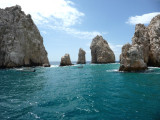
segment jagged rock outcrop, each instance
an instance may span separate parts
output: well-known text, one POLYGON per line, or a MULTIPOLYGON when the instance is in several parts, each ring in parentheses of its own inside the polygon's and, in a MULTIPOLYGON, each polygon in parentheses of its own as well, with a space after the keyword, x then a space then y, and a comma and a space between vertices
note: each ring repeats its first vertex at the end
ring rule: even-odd
POLYGON ((39 31, 33 21, 31 17, 31 15, 27 15, 22 11, 20 6, 17 5, 12 7, 8 7, 4 9, 0 9, 0 68, 9 68, 25 66, 41 66, 44 64, 49 66, 49 62, 48 60, 47 53, 43 44, 43 39, 41 36, 39 31))
POLYGON ((65 55, 61 57, 60 67, 61 66, 67 66, 74 65, 71 63, 70 56, 69 54, 65 54, 65 55))
POLYGON ((136 44, 134 45, 127 44, 123 46, 122 49, 122 54, 120 56, 121 63, 122 63, 119 70, 122 71, 130 71, 128 72, 134 71, 138 71, 145 70, 147 67, 146 63, 144 62, 143 53, 142 46, 140 46, 136 44))
POLYGON ((106 40, 104 40, 102 36, 98 36, 98 34, 92 41, 90 48, 91 49, 91 53, 92 61, 90 62, 99 64, 106 63, 114 63, 115 61, 115 56, 113 52, 109 46, 106 40))
POLYGON ((152 19, 148 27, 148 32, 150 39, 150 47, 149 56, 149 60, 148 65, 151 66, 160 67, 160 14, 158 15, 152 19))
POLYGON ((85 56, 86 52, 81 48, 80 47, 79 51, 77 64, 86 64, 86 60, 85 56))
POLYGON ((143 50, 143 54, 144 62, 147 63, 148 63, 149 55, 149 50, 150 42, 148 32, 148 28, 143 25, 145 24, 137 24, 135 28, 135 32, 133 37, 132 40, 132 45, 137 45, 141 46, 142 50, 143 50))
POLYGON ((160 15, 158 15, 152 19, 148 27, 146 27, 142 24, 137 24, 135 28, 135 33, 132 39, 132 45, 124 45, 122 48, 122 53, 120 56, 120 71, 139 71, 147 69, 147 66, 153 66, 160 67, 160 15), (139 67, 136 66, 138 65, 139 67))

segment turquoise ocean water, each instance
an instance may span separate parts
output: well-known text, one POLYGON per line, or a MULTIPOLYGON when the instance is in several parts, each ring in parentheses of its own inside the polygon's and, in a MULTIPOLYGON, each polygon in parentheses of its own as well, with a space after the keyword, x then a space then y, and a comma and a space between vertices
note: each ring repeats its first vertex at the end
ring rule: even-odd
POLYGON ((45 68, 37 67, 35 72, 24 72, 16 69, 0 70, 0 120, 44 120, 160 120, 160 68, 154 68, 150 67, 146 72, 140 73, 128 73, 118 72, 119 64, 117 63, 115 64, 104 64, 100 65, 92 64, 83 65, 83 68, 79 68, 80 65, 78 65, 67 67, 58 67, 58 65, 53 65, 49 68, 45 68))

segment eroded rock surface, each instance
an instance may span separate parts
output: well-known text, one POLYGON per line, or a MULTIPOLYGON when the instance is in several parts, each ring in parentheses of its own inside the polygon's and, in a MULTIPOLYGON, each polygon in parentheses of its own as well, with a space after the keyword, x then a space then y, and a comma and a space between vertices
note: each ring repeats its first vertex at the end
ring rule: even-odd
POLYGON ((147 67, 146 63, 144 61, 143 55, 143 51, 141 47, 142 46, 140 46, 136 44, 134 45, 127 44, 125 45, 124 45, 122 49, 122 53, 120 57, 121 63, 122 63, 119 70, 122 71, 130 71, 128 72, 140 71, 145 70, 147 67))
POLYGON ((86 52, 81 48, 80 47, 79 51, 77 64, 86 64, 86 60, 85 56, 86 52))
POLYGON ((67 66, 74 65, 71 63, 70 56, 69 54, 65 54, 65 55, 61 57, 61 61, 60 66, 67 66))
POLYGON ((160 67, 160 15, 158 15, 152 19, 148 27, 146 27, 142 24, 137 24, 135 28, 135 33, 132 39, 132 45, 127 44, 122 47, 122 53, 120 56, 120 71, 139 71, 147 69, 147 66, 151 66, 160 67))
POLYGON ((0 9, 0 68, 8 68, 26 66, 43 66, 43 64, 48 65, 49 67, 49 62, 48 60, 47 53, 43 44, 43 39, 39 31, 33 21, 31 17, 31 15, 27 15, 22 11, 20 6, 16 5, 17 6, 9 7, 4 9, 0 9))
POLYGON ((98 36, 98 34, 92 41, 90 48, 91 49, 91 53, 92 61, 90 62, 99 64, 106 63, 114 63, 115 61, 115 56, 113 52, 109 46, 106 40, 104 40, 102 36, 98 36))
POLYGON ((148 27, 148 32, 150 39, 150 47, 149 56, 149 60, 148 65, 151 66, 160 67, 160 15, 159 15, 155 17, 151 20, 151 21, 148 27))

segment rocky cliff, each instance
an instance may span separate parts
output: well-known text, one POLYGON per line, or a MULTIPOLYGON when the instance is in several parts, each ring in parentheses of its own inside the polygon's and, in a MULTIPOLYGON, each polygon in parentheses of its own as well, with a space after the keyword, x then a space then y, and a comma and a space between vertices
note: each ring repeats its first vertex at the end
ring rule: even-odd
POLYGON ((149 60, 148 65, 151 66, 160 67, 160 14, 158 15, 152 19, 148 27, 148 31, 150 42, 150 47, 149 56, 149 60))
POLYGON ((67 66, 74 65, 71 63, 70 56, 69 54, 65 54, 65 55, 61 57, 60 67, 61 66, 67 66))
POLYGON ((104 63, 114 63, 115 61, 115 56, 113 52, 109 46, 106 40, 104 40, 102 36, 98 36, 98 34, 92 41, 90 48, 91 49, 91 53, 92 61, 90 62, 95 63, 101 64, 104 63))
POLYGON ((160 15, 158 15, 152 19, 148 27, 146 27, 142 24, 137 24, 135 28, 135 32, 133 37, 132 40, 132 45, 124 45, 122 48, 122 53, 120 56, 120 71, 139 71, 147 69, 147 66, 153 66, 160 67, 160 15))
POLYGON ((86 52, 81 48, 80 47, 79 51, 77 64, 86 64, 86 60, 85 56, 86 52))
POLYGON ((20 6, 16 5, 17 6, 9 7, 4 9, 0 9, 0 68, 8 68, 26 66, 41 66, 44 64, 48 66, 49 66, 49 62, 47 57, 47 53, 43 44, 43 39, 39 31, 33 21, 31 17, 31 15, 27 15, 22 11, 20 6))

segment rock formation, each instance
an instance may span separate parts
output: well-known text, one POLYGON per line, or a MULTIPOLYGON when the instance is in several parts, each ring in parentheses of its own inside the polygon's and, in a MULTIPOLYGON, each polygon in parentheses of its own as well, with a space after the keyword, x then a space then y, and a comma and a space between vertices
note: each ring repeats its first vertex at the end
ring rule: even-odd
POLYGON ((43 44, 43 39, 41 36, 39 31, 33 21, 31 17, 31 15, 27 15, 22 11, 20 6, 16 5, 17 6, 9 7, 4 9, 0 9, 0 68, 9 68, 25 66, 41 66, 44 64, 49 66, 49 62, 47 57, 47 53, 43 44))
POLYGON ((144 61, 142 48, 138 45, 137 44, 133 45, 127 44, 123 46, 122 49, 122 54, 120 56, 121 63, 122 63, 119 70, 122 71, 130 71, 128 72, 134 71, 138 71, 145 70, 147 67, 146 63, 144 61))
POLYGON ((120 56, 120 71, 139 71, 147 69, 147 66, 153 66, 160 67, 160 15, 158 15, 152 19, 148 27, 146 27, 142 24, 137 24, 135 28, 135 32, 134 35, 132 39, 132 45, 127 44, 122 47, 122 53, 120 56))
POLYGON ((86 61, 85 56, 86 52, 81 48, 80 47, 79 51, 77 64, 86 64, 86 61))
POLYGON ((61 57, 61 61, 60 66, 67 66, 74 65, 71 63, 70 56, 69 54, 65 54, 65 55, 61 57))
POLYGON ((148 65, 151 66, 160 67, 160 14, 158 15, 152 19, 148 27, 148 32, 150 39, 150 47, 149 56, 149 60, 148 65))
POLYGON ((98 34, 92 41, 90 48, 91 50, 92 61, 90 62, 99 64, 108 63, 114 63, 115 61, 115 56, 113 52, 109 46, 106 40, 104 40, 102 36, 98 36, 98 34))

